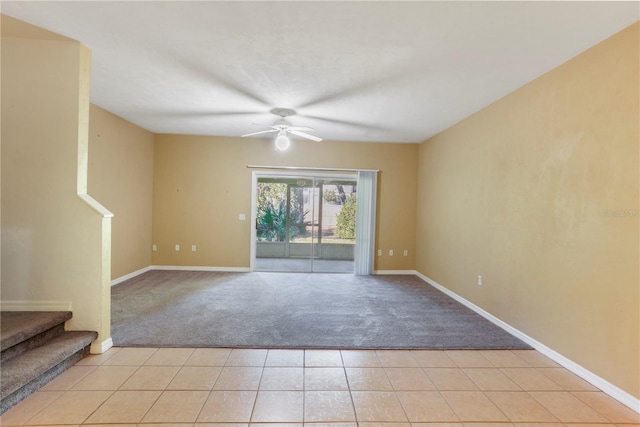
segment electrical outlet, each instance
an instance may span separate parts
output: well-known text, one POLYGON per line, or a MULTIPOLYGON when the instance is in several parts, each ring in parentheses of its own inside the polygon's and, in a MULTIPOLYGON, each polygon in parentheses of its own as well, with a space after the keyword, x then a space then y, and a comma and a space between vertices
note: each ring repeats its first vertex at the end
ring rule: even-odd
POLYGON ((477 278, 477 284, 480 286, 484 285, 483 284, 483 279, 482 275, 478 275, 477 278))
POLYGON ((379 249, 377 254, 379 255, 377 256, 382 256, 382 250, 379 249))
POLYGON ((191 247, 191 251, 195 252, 196 250, 196 245, 192 245, 191 247))
POLYGON ((177 244, 175 246, 175 251, 180 251, 180 246, 181 245, 177 244))
POLYGON ((152 251, 157 251, 157 246, 158 245, 154 244, 152 246, 152 251))
POLYGON ((239 216, 239 220, 241 221, 245 221, 246 219, 246 215, 244 213, 240 213, 239 216))
POLYGON ((389 250, 389 256, 393 256, 394 255, 394 251, 393 250, 389 250))
POLYGON ((404 250, 403 255, 403 256, 407 257, 405 256, 408 256, 408 250, 404 250))

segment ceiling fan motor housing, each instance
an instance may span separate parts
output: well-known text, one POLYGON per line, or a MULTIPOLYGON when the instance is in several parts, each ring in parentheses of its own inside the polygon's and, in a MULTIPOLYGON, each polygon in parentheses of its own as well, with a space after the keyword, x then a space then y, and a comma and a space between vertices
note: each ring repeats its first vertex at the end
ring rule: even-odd
POLYGON ((295 110, 284 108, 275 108, 270 111, 270 112, 275 115, 282 117, 283 119, 286 117, 296 115, 296 114, 295 110))
POLYGON ((275 127, 283 128, 292 126, 292 123, 283 119, 281 120, 277 120, 274 124, 275 127))

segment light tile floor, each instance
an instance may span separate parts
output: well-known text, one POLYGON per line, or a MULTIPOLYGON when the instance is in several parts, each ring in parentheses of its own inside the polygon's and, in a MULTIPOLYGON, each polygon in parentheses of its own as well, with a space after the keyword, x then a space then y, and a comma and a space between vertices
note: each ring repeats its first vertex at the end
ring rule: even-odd
POLYGON ((247 427, 298 427, 307 424, 314 427, 346 427, 525 426, 626 426, 640 424, 639 415, 535 351, 444 351, 404 350, 400 351, 223 349, 219 348, 113 348, 101 355, 93 355, 81 361, 37 392, 2 415, 1 426, 95 425, 157 427, 247 427))

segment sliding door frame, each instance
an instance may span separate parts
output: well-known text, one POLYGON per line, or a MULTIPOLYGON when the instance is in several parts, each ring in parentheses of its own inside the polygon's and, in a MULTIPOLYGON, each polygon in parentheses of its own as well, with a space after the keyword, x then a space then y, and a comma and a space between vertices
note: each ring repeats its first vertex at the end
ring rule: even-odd
MULTIPOLYGON (((354 183, 357 183, 358 179, 357 173, 351 173, 339 172, 335 173, 325 172, 318 172, 294 170, 284 170, 282 171, 252 171, 251 204, 251 227, 250 266, 250 271, 255 271, 256 258, 257 232, 256 226, 257 222, 257 193, 258 179, 266 177, 269 178, 301 178, 312 179, 316 178, 323 179, 340 179, 353 180, 354 183)), ((311 248, 314 243, 312 239, 311 248)))

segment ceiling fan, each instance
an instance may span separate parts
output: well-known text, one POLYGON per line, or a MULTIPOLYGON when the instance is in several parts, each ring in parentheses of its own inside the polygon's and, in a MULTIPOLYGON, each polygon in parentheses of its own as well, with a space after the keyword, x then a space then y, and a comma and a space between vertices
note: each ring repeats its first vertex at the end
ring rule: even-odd
POLYGON ((295 110, 284 108, 275 108, 270 111, 271 113, 280 117, 280 119, 275 121, 272 125, 260 124, 254 123, 254 125, 265 126, 272 129, 250 133, 241 136, 246 137, 269 133, 278 132, 275 142, 276 148, 279 150, 284 150, 288 148, 290 144, 290 140, 287 136, 288 133, 308 139, 318 142, 323 139, 305 132, 314 131, 313 128, 301 126, 292 126, 292 123, 286 120, 285 118, 296 114, 295 110))

